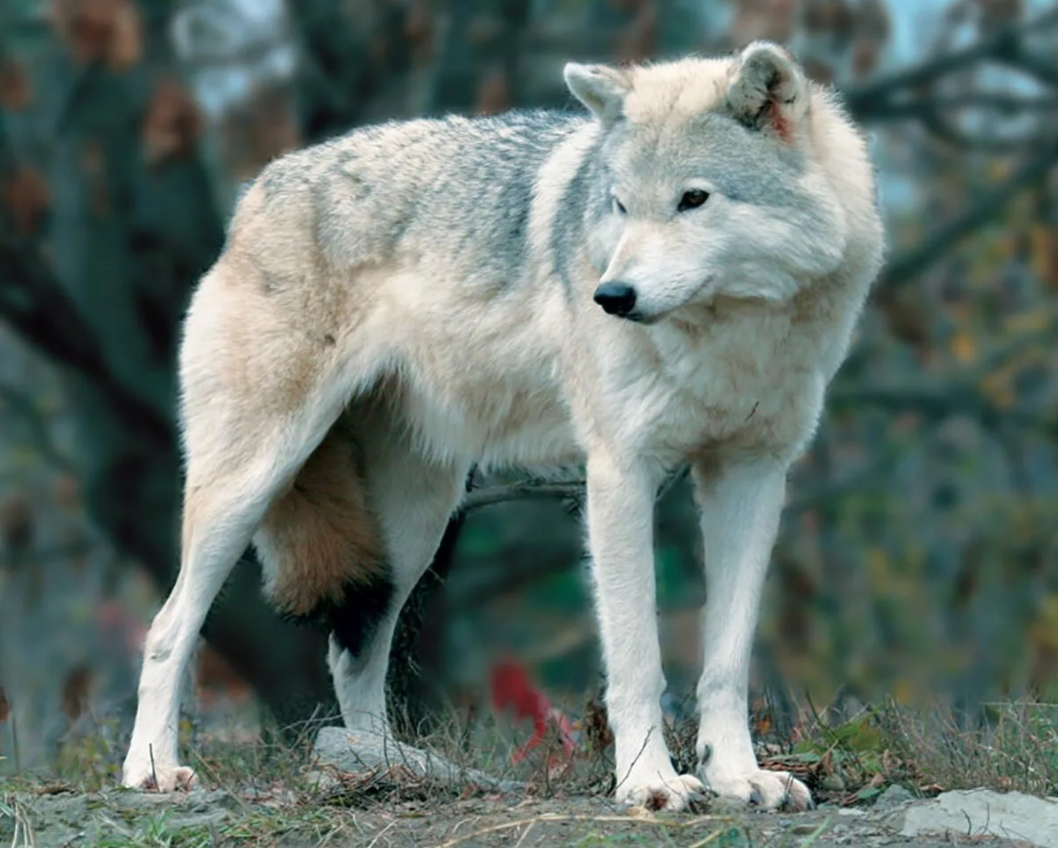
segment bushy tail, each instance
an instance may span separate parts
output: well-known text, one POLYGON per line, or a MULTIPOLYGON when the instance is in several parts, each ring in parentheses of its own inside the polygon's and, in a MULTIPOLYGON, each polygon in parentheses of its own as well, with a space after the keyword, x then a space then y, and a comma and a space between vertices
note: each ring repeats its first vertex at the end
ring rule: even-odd
POLYGON ((385 558, 377 523, 368 506, 366 489, 355 443, 337 426, 330 432, 301 469, 289 490, 277 499, 268 510, 254 541, 264 569, 266 594, 283 613, 299 617, 313 617, 343 601, 344 592, 352 587, 369 585, 385 576, 385 558))

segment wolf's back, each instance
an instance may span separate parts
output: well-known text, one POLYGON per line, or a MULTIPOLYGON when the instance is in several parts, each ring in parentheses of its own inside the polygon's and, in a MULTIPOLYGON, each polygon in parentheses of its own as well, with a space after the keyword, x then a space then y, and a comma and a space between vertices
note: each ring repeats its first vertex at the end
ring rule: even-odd
MULTIPOLYGON (((588 121, 580 115, 555 111, 534 111, 475 118, 453 117, 393 122, 358 129, 336 139, 284 156, 265 168, 258 181, 265 203, 283 215, 302 209, 299 223, 313 221, 314 239, 324 253, 341 264, 384 261, 403 248, 420 255, 434 247, 444 251, 471 250, 483 257, 518 257, 524 251, 532 196, 541 166, 559 143, 588 121)), ((509 273, 509 269, 496 267, 496 273, 509 273)))

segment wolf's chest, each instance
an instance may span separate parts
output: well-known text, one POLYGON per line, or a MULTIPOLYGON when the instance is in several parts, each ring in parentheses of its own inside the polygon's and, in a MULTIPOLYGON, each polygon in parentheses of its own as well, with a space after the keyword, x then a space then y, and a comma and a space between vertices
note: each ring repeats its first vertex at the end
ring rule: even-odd
POLYGON ((699 336, 659 344, 660 355, 653 374, 643 374, 643 389, 638 411, 646 440, 682 452, 706 446, 728 444, 777 448, 802 441, 814 425, 822 399, 823 381, 818 364, 817 347, 810 337, 793 329, 787 320, 734 321, 714 327, 699 336))

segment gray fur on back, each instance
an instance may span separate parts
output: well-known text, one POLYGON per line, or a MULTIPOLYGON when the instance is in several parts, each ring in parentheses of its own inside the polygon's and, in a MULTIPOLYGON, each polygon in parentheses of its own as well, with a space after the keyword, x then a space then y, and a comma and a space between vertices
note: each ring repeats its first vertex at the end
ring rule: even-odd
MULTIPOLYGON (((473 118, 455 116, 373 125, 289 155, 271 164, 260 177, 270 203, 284 203, 302 190, 314 193, 320 247, 359 243, 358 255, 346 257, 351 264, 395 258, 422 259, 431 245, 447 252, 469 251, 479 257, 476 280, 502 291, 527 273, 528 224, 536 179, 541 165, 560 142, 589 121, 579 113, 536 110, 473 118)), ((583 207, 572 195, 555 224, 555 245, 575 236, 580 220, 583 207)))

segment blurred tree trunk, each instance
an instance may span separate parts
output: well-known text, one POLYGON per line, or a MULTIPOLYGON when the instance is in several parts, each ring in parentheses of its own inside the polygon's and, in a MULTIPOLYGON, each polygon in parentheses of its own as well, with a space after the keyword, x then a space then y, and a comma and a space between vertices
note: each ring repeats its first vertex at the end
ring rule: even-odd
MULTIPOLYGON (((176 574, 181 468, 175 422, 175 354, 178 326, 193 284, 215 259, 223 243, 223 228, 196 145, 199 123, 193 105, 174 78, 165 32, 170 3, 141 3, 143 29, 134 17, 112 25, 105 37, 86 29, 75 4, 59 4, 60 37, 34 71, 34 115, 55 125, 36 129, 49 143, 41 164, 50 197, 49 265, 31 258, 39 246, 28 242, 6 245, 1 262, 13 280, 55 296, 42 298, 40 313, 14 322, 33 345, 67 365, 61 376, 76 413, 76 456, 87 511, 119 550, 140 562, 167 593, 176 574)), ((255 569, 242 564, 214 608, 203 632, 208 640, 256 690, 264 705, 281 718, 294 718, 317 703, 331 698, 322 633, 281 622, 261 599, 255 569)), ((114 15, 136 15, 135 7, 113 4, 114 15)))

